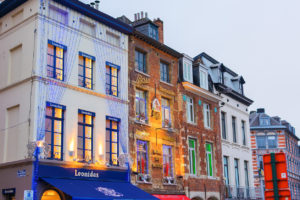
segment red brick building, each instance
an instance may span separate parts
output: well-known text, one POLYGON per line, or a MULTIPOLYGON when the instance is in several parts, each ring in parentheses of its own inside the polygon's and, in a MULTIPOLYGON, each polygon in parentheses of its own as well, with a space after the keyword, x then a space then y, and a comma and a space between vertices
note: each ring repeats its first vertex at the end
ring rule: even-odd
POLYGON ((189 198, 193 200, 205 199, 222 199, 223 181, 222 156, 220 132, 220 124, 219 101, 221 100, 220 96, 214 94, 214 90, 207 69, 202 65, 200 60, 194 60, 185 54, 184 56, 180 61, 180 78, 179 76, 180 83, 178 87, 179 95, 179 106, 180 132, 181 152, 180 152, 182 160, 182 170, 184 174, 184 182, 185 190, 189 198))

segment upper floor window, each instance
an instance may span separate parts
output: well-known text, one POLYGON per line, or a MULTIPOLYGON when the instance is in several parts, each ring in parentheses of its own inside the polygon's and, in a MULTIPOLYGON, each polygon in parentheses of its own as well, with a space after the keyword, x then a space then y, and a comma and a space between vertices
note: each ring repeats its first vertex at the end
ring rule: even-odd
POLYGON ((146 62, 146 54, 140 51, 136 50, 135 51, 135 69, 144 73, 147 73, 146 62))
POLYGON ((267 140, 268 148, 277 148, 277 140, 275 135, 269 135, 271 136, 267 136, 267 140))
POLYGON ((136 107, 136 120, 143 122, 146 122, 147 120, 147 116, 146 107, 147 103, 146 98, 146 92, 142 90, 138 90, 137 88, 136 93, 135 101, 136 107))
POLYGON ((49 5, 49 18, 51 19, 59 22, 66 25, 68 24, 68 15, 67 11, 65 11, 52 5, 49 5))
POLYGON ((158 40, 158 28, 153 25, 149 24, 149 36, 154 39, 157 40, 158 40))
POLYGON ((197 171, 196 173, 196 140, 194 139, 189 139, 189 158, 190 170, 190 174, 196 175, 197 171))
POLYGON ((148 143, 146 141, 138 140, 137 141, 137 169, 139 174, 148 174, 148 143))
POLYGON ((236 143, 237 143, 237 139, 236 124, 236 117, 232 116, 232 124, 233 138, 233 142, 236 143))
POLYGON ((262 126, 266 126, 270 125, 270 118, 266 117, 262 118, 260 118, 260 125, 262 126))
POLYGON ((94 124, 93 122, 93 118, 96 114, 87 111, 79 110, 78 111, 78 130, 77 149, 77 157, 80 161, 85 162, 92 161, 93 159, 93 128, 94 124))
POLYGON ((161 105, 162 109, 162 127, 171 127, 171 117, 170 104, 170 100, 165 98, 162 98, 162 107, 161 105))
POLYGON ((120 37, 117 35, 108 31, 106 32, 107 40, 107 41, 111 44, 115 46, 118 46, 119 48, 120 44, 120 37))
POLYGON ((256 136, 257 149, 258 148, 265 149, 266 147, 266 137, 264 136, 256 136))
POLYGON ((245 175, 245 184, 248 190, 249 186, 249 180, 248 165, 248 161, 244 161, 244 165, 245 175))
POLYGON ((213 175, 213 148, 211 143, 206 143, 206 154, 207 170, 207 175, 210 177, 214 176, 213 175))
POLYGON ((194 114, 194 107, 193 98, 189 97, 186 97, 187 107, 186 105, 187 114, 186 112, 187 116, 187 122, 191 123, 195 123, 194 114))
POLYGON ((221 122, 222 128, 221 126, 222 130, 221 128, 222 132, 222 137, 223 139, 227 139, 226 128, 226 113, 225 112, 221 112, 221 122))
POLYGON ((163 173, 164 177, 173 177, 173 170, 172 153, 172 147, 167 145, 163 145, 163 173))
POLYGON ((236 187, 239 187, 240 184, 239 179, 239 160, 238 159, 234 159, 234 163, 235 173, 235 181, 236 187))
POLYGON ((207 128, 211 128, 211 117, 210 108, 209 104, 204 103, 203 106, 204 123, 204 127, 207 128))
POLYGON ((225 184, 228 185, 229 185, 229 171, 228 160, 228 156, 224 156, 223 159, 224 170, 225 184))
POLYGON ((120 68, 120 67, 111 63, 107 62, 106 63, 106 94, 107 94, 118 97, 117 96, 119 95, 118 86, 118 78, 119 74, 118 72, 120 68))
POLYGON ((206 70, 200 69, 199 74, 200 72, 200 87, 204 89, 208 90, 208 74, 206 70))
POLYGON ((189 81, 187 82, 193 83, 193 73, 192 64, 193 63, 189 62, 184 61, 183 64, 183 75, 184 81, 189 81))
POLYGON ((64 80, 64 52, 66 49, 66 47, 65 46, 49 40, 48 43, 47 65, 47 77, 53 78, 59 80, 64 80))
POLYGON ((56 104, 47 102, 46 112, 45 127, 45 142, 48 144, 49 148, 49 152, 47 156, 48 159, 53 159, 62 160, 63 137, 64 127, 63 129, 64 119, 64 114, 65 106, 63 106, 56 104))
POLYGON ((160 80, 161 80, 165 82, 170 83, 170 76, 169 65, 165 63, 161 62, 160 63, 160 80))
POLYGON ((242 133, 243 141, 243 145, 246 145, 246 134, 245 121, 242 120, 241 123, 242 133))
POLYGON ((93 89, 93 61, 96 59, 92 56, 90 56, 81 52, 79 52, 79 63, 78 78, 78 82, 79 86, 84 87, 89 89, 93 89))
POLYGON ((257 148, 265 149, 268 148, 277 148, 277 137, 274 135, 270 135, 266 136, 256 136, 257 148))
POLYGON ((118 162, 119 152, 119 125, 120 119, 113 117, 106 116, 106 159, 109 164, 115 166, 119 164, 118 162))

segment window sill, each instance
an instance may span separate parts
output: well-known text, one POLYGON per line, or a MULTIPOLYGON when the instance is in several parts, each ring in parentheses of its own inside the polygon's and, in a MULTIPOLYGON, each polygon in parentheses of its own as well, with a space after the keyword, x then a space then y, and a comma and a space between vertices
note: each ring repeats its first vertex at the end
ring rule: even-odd
POLYGON ((165 84, 169 86, 172 86, 173 88, 174 85, 170 83, 160 80, 160 82, 165 84))
POLYGON ((152 126, 148 123, 146 122, 140 122, 142 121, 135 120, 134 122, 141 125, 150 126, 148 127, 152 126))
POLYGON ((176 186, 178 184, 175 183, 171 184, 165 183, 162 184, 165 186, 176 186))
POLYGON ((136 72, 145 76, 150 77, 150 75, 141 71, 140 71, 136 69, 135 68, 135 72, 136 72))
POLYGON ((188 124, 191 125, 197 126, 197 124, 198 123, 194 122, 187 121, 188 124))
POLYGON ((212 176, 207 176, 207 178, 212 180, 216 180, 218 179, 212 176))
POLYGON ((175 131, 172 127, 168 128, 164 127, 162 127, 162 131, 163 130, 174 133, 175 131))
POLYGON ((143 184, 152 185, 152 182, 146 182, 140 181, 136 181, 137 184, 143 184))

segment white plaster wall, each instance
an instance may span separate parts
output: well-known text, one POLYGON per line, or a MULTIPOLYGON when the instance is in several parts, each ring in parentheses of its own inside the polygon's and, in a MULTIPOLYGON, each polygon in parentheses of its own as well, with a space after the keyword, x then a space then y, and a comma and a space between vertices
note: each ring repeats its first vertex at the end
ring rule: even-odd
POLYGON ((223 156, 228 156, 229 167, 229 184, 235 186, 235 181, 234 160, 235 158, 239 159, 239 177, 240 187, 245 187, 245 178, 244 161, 248 161, 248 170, 249 186, 254 187, 253 176, 252 157, 250 145, 250 136, 249 117, 248 110, 247 112, 248 107, 237 101, 223 94, 222 93, 223 101, 226 104, 220 110, 226 113, 226 128, 227 138, 226 140, 222 139, 222 152, 223 156), (232 117, 232 116, 236 116, 236 125, 237 139, 237 143, 233 143, 232 117), (246 145, 243 145, 242 128, 241 120, 245 121, 246 141, 246 145))

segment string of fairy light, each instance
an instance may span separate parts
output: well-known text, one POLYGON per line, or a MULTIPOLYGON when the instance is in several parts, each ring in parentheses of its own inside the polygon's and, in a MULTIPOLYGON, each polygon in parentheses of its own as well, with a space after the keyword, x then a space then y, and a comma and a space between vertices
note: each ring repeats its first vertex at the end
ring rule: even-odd
MULTIPOLYGON (((72 12, 72 19, 68 19, 72 27, 68 27, 58 22, 60 16, 56 14, 56 19, 50 19, 47 15, 46 2, 49 6, 49 1, 40 0, 42 5, 40 9, 41 16, 40 18, 39 31, 40 44, 38 49, 41 52, 40 57, 37 61, 37 66, 40 66, 38 70, 39 74, 46 74, 47 64, 47 53, 48 39, 67 46, 67 50, 64 54, 64 84, 71 84, 71 76, 78 67, 76 59, 78 59, 79 45, 83 36, 82 32, 77 30, 82 30, 82 24, 79 19, 83 16, 79 13, 72 12)), ((121 66, 121 70, 128 70, 124 69, 127 64, 127 53, 123 50, 97 38, 93 37, 93 46, 96 59, 94 66, 94 71, 92 71, 98 75, 93 77, 94 83, 100 81, 96 83, 105 86, 101 89, 105 91, 106 78, 106 70, 104 62, 100 62, 101 58, 105 60, 121 66), (96 77, 101 80, 95 80, 96 77)), ((65 87, 57 85, 53 83, 46 84, 42 81, 38 81, 38 94, 37 133, 37 140, 43 140, 45 136, 45 117, 46 101, 61 104, 63 98, 66 91, 65 87)), ((127 114, 128 112, 126 104, 106 98, 105 100, 108 113, 108 115, 121 118, 119 130, 120 145, 123 152, 127 154, 127 137, 128 123, 127 114)), ((120 86, 122 89, 127 83, 127 73, 119 73, 118 85, 120 99, 125 99, 127 91, 120 90, 120 86)), ((71 13, 71 9, 67 8, 68 9, 63 8, 69 13, 71 13)))

